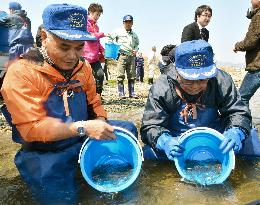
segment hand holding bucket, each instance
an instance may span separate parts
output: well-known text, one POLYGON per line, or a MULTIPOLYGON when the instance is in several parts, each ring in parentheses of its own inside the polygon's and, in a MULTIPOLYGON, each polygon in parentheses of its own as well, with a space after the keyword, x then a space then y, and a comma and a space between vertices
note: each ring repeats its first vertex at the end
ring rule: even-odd
POLYGON ((143 159, 143 155, 141 145, 132 133, 122 128, 118 127, 114 127, 117 139, 115 140, 103 141, 105 140, 95 140, 87 139, 82 146, 79 156, 79 161, 81 169, 82 174, 88 184, 97 190, 103 192, 118 192, 123 190, 130 186, 134 182, 138 176, 140 172, 143 159))

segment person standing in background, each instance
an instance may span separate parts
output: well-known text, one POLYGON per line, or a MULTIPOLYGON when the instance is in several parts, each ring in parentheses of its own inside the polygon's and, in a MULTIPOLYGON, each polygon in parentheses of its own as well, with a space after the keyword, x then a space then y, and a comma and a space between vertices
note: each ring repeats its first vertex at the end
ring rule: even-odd
POLYGON ((125 98, 124 85, 125 73, 126 71, 128 81, 129 97, 132 98, 138 98, 134 91, 134 85, 136 76, 135 61, 135 57, 138 50, 139 42, 139 40, 137 34, 132 30, 133 22, 133 18, 131 15, 127 15, 123 17, 123 26, 125 27, 118 29, 110 35, 111 38, 116 40, 116 42, 120 44, 120 48, 118 61, 117 66, 117 76, 118 86, 119 98, 125 98))
POLYGON ((27 16, 27 12, 24 10, 22 10, 22 6, 17 2, 10 2, 9 5, 10 14, 9 15, 5 17, 0 19, 0 25, 2 25, 9 28, 8 42, 10 47, 9 52, 9 61, 11 61, 17 59, 21 54, 25 53, 30 50, 33 46, 34 40, 31 31, 31 22, 29 18, 27 16))
POLYGON ((104 33, 99 31, 99 26, 98 28, 97 22, 103 12, 103 9, 101 5, 96 3, 92 3, 88 8, 88 16, 87 29, 91 34, 95 36, 97 40, 95 41, 86 41, 84 47, 83 55, 84 59, 88 61, 90 64, 92 68, 94 77, 96 82, 96 89, 97 93, 101 95, 103 88, 104 75, 104 71, 103 71, 100 59, 104 59, 104 49, 100 42, 100 38, 102 38, 106 36, 104 33))
POLYGON ((144 59, 141 52, 139 52, 138 51, 137 56, 135 60, 136 72, 136 81, 139 82, 143 82, 144 74, 144 59))
POLYGON ((202 5, 198 7, 195 12, 195 22, 192 23, 184 27, 183 31, 182 32, 181 42, 182 42, 201 39, 204 40, 208 42, 209 36, 209 31, 205 28, 209 23, 212 16, 212 10, 210 6, 206 5, 202 5))
POLYGON ((234 52, 241 51, 245 51, 246 53, 245 60, 246 58, 246 67, 245 69, 247 72, 243 80, 239 90, 241 95, 242 101, 248 106, 249 106, 249 102, 251 98, 260 86, 260 0, 251 0, 252 7, 251 11, 248 12, 247 18, 251 19, 251 21, 247 32, 245 38, 241 41, 236 43, 234 48, 234 52))
POLYGON ((159 60, 158 66, 161 74, 166 74, 168 73, 170 68, 171 68, 170 64, 174 63, 174 58, 175 60, 174 54, 175 56, 175 51, 176 45, 169 44, 169 45, 164 46, 162 49, 160 53, 161 55, 160 62, 159 60))
POLYGON ((151 85, 153 84, 154 72, 157 67, 156 51, 156 47, 154 45, 152 48, 152 51, 148 57, 148 84, 151 85))

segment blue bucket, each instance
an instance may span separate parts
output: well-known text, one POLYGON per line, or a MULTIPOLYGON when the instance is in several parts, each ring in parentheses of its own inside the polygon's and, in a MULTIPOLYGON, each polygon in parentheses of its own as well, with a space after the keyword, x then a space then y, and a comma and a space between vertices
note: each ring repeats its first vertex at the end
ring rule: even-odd
POLYGON ((176 167, 179 173, 185 180, 201 184, 203 185, 220 184, 224 182, 230 174, 235 165, 235 157, 234 152, 235 151, 231 150, 227 153, 223 154, 219 147, 224 137, 222 134, 217 131, 210 128, 204 127, 200 127, 191 129, 182 134, 179 139, 180 144, 185 148, 183 155, 174 159, 176 167))
POLYGON ((109 42, 111 43, 105 43, 105 58, 117 59, 118 57, 120 46, 120 45, 115 43, 109 42))
POLYGON ((88 184, 97 190, 103 192, 118 192, 123 190, 130 186, 136 179, 140 173, 143 157, 142 149, 139 142, 132 133, 122 128, 118 127, 114 127, 115 129, 116 140, 104 141, 106 140, 91 140, 87 139, 82 146, 79 157, 79 161, 82 174, 88 184))

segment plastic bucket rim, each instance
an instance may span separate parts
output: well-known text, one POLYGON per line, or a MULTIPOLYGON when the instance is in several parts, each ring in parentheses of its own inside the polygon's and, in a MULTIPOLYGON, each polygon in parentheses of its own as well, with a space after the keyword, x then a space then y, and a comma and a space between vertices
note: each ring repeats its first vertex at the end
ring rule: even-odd
POLYGON ((122 45, 116 42, 106 42, 105 45, 109 45, 113 44, 119 46, 120 46, 122 45))
MULTIPOLYGON (((190 129, 183 133, 182 134, 179 138, 179 140, 180 144, 193 134, 195 134, 194 131, 197 132, 202 132, 207 133, 205 132, 209 131, 215 134, 216 137, 221 140, 224 139, 224 136, 219 132, 211 128, 203 127, 196 127, 198 128, 194 128, 190 129)), ((235 167, 235 155, 233 149, 231 149, 228 153, 228 157, 231 164, 230 165, 226 171, 218 178, 217 183, 213 183, 215 184, 219 184, 223 182, 227 179, 231 172, 235 167)), ((179 157, 174 157, 175 167, 176 167, 179 174, 185 179, 187 179, 187 175, 183 172, 179 163, 179 157)))
MULTIPOLYGON (((124 133, 122 133, 126 136, 122 136, 122 135, 119 137, 124 137, 128 139, 135 148, 135 149, 141 151, 136 153, 138 158, 137 161, 137 167, 134 171, 129 180, 126 181, 126 182, 119 186, 117 186, 114 188, 107 189, 102 186, 95 184, 88 176, 83 165, 85 163, 80 163, 80 166, 81 172, 84 178, 90 186, 99 191, 109 193, 122 191, 123 190, 130 186, 130 185, 134 183, 134 182, 137 178, 138 177, 141 170, 142 162, 143 157, 141 153, 142 151, 135 141, 129 136, 124 133)), ((79 159, 80 162, 85 153, 93 140, 86 139, 86 142, 88 143, 84 143, 84 147, 79 159)))

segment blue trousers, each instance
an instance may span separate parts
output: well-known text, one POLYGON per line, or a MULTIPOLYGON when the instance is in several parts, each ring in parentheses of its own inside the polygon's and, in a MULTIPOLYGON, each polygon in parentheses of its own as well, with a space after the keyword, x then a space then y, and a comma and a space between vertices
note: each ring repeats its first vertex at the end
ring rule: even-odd
POLYGON ((260 86, 260 70, 256 71, 248 71, 244 78, 239 90, 239 91, 241 95, 242 100, 248 107, 249 105, 249 101, 254 94, 260 86))

